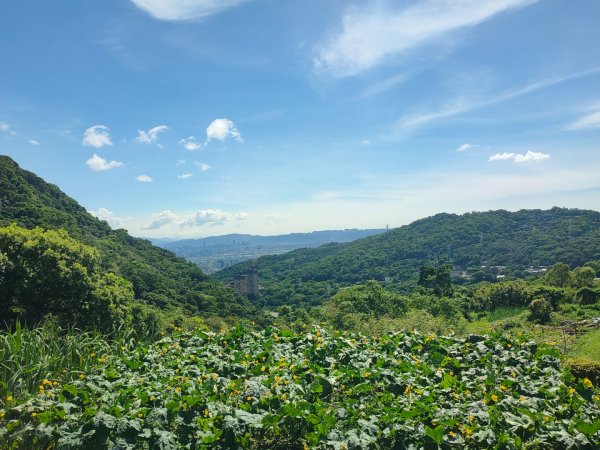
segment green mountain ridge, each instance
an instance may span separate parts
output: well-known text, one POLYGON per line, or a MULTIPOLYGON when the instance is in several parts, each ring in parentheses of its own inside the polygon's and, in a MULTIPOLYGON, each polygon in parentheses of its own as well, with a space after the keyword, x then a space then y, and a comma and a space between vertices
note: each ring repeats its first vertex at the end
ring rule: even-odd
POLYGON ((74 238, 101 251, 103 270, 115 272, 132 282, 136 298, 149 304, 162 308, 182 308, 191 314, 245 317, 254 317, 257 311, 256 307, 220 282, 206 275, 197 267, 167 250, 155 246, 148 241, 130 236, 125 229, 112 230, 107 223, 94 217, 74 200, 66 195, 56 186, 48 183, 38 176, 19 167, 17 163, 9 157, 0 155, 0 227, 14 223, 25 228, 64 229, 74 238))
POLYGON ((506 266, 503 273, 521 274, 528 266, 546 266, 560 261, 574 267, 600 257, 600 213, 595 211, 560 208, 556 207, 549 210, 535 210, 474 212, 461 215, 443 213, 419 220, 386 233, 343 244, 328 244, 315 249, 300 249, 281 255, 266 256, 230 267, 214 274, 216 278, 228 281, 251 267, 258 269, 261 288, 260 303, 272 307, 285 304, 312 306, 320 304, 341 288, 370 280, 387 281, 390 288, 400 290, 416 280, 420 266, 428 263, 433 264, 451 263, 455 268, 476 270, 483 266, 506 266))

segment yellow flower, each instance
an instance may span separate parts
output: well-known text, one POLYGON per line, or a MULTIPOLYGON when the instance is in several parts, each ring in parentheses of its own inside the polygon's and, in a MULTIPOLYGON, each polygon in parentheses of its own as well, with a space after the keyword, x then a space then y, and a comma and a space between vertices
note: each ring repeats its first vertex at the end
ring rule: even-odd
POLYGON ((569 387, 568 391, 569 395, 571 395, 572 396, 575 392, 575 388, 571 387, 569 387))
POLYGON ((250 396, 248 396, 247 399, 247 401, 252 401, 252 397, 250 396))
POLYGON ((264 372, 266 369, 265 365, 264 367, 263 365, 260 369, 261 372, 264 372))
POLYGON ((504 385, 500 385, 500 389, 505 392, 509 390, 509 388, 508 387, 504 385))
POLYGON ((453 431, 450 431, 449 434, 451 437, 455 437, 456 435, 457 434, 453 431))
POLYGON ((520 402, 521 401, 522 402, 526 401, 526 397, 522 395, 519 397, 520 402))
POLYGON ((85 379, 85 375, 84 374, 80 374, 79 377, 81 380, 85 379))
POLYGON ((209 417, 209 410, 205 408, 203 412, 203 413, 205 417, 209 417))
POLYGON ((495 402, 497 402, 499 398, 498 397, 496 394, 492 394, 491 397, 491 399, 495 402))
POLYGON ((472 431, 470 428, 466 427, 464 427, 463 432, 464 435, 467 439, 471 437, 472 431))
POLYGON ((13 397, 11 396, 7 396, 6 399, 7 402, 9 402, 13 400, 13 397))
POLYGON ((138 413, 138 417, 141 417, 139 418, 143 417, 143 413, 138 413))
POLYGON ((281 395, 281 400, 285 400, 287 397, 287 396, 285 393, 281 395))
POLYGON ((589 388, 593 388, 593 384, 587 377, 583 379, 583 383, 584 387, 589 388))
POLYGON ((212 380, 216 380, 218 377, 219 376, 215 373, 212 373, 211 376, 212 380))
POLYGON ((549 422, 551 421, 551 417, 547 415, 544 416, 544 420, 545 422, 549 422))
POLYGON ((404 391, 404 395, 409 395, 410 391, 411 393, 412 387, 411 385, 410 385, 406 387, 404 391))
POLYGON ((149 397, 150 401, 155 401, 156 399, 153 395, 149 397))
POLYGON ((5 413, 4 411, 0 411, 0 420, 4 418, 5 414, 5 413))
POLYGON ((34 411, 31 415, 32 417, 36 417, 38 414, 35 412, 34 411))

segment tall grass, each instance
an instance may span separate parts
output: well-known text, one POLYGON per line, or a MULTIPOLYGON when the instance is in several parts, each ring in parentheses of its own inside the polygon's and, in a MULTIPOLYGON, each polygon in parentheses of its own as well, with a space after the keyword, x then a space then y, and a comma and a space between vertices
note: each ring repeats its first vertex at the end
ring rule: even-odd
POLYGON ((44 379, 66 382, 75 379, 98 364, 105 363, 114 355, 120 354, 125 350, 136 345, 137 340, 131 332, 126 331, 110 338, 94 331, 83 331, 69 327, 62 327, 50 321, 30 330, 17 322, 13 330, 0 332, 0 407, 8 397, 21 398, 35 393, 44 379))

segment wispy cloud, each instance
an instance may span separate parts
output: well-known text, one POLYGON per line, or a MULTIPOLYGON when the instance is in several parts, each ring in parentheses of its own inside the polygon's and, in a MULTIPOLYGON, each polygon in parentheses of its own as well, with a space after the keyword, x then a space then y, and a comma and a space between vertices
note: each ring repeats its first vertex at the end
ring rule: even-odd
POLYGON ((596 129, 600 128, 600 108, 596 111, 592 112, 583 116, 571 124, 567 128, 570 130, 585 130, 596 129))
POLYGON ((146 175, 140 175, 136 177, 136 180, 139 182, 145 183, 149 183, 153 181, 153 180, 150 176, 146 175))
POLYGON ((502 93, 483 98, 458 97, 450 100, 436 110, 416 113, 403 116, 396 123, 394 127, 395 131, 414 129, 432 122, 442 119, 447 118, 480 108, 497 104, 531 93, 550 87, 554 85, 600 72, 600 68, 593 68, 588 70, 577 72, 571 74, 554 76, 532 82, 526 85, 516 89, 506 91, 502 93))
POLYGON ((511 160, 515 163, 540 162, 550 158, 551 157, 548 153, 537 152, 529 150, 524 154, 515 153, 511 152, 497 153, 489 157, 488 161, 492 162, 496 161, 511 160))
POLYGON ((187 138, 182 139, 179 141, 179 145, 180 145, 189 151, 194 151, 200 148, 202 145, 194 136, 190 136, 187 138))
POLYGON ((152 128, 147 132, 143 130, 138 130, 138 135, 135 140, 137 143, 148 144, 156 144, 158 139, 158 134, 169 130, 169 127, 165 125, 160 125, 152 128))
POLYGON ((154 17, 161 20, 174 21, 200 19, 220 12, 229 9, 246 2, 247 0, 131 0, 134 4, 154 17))
POLYGON ((228 137, 234 138, 237 141, 241 143, 243 140, 240 133, 237 129, 234 123, 230 119, 224 118, 216 119, 208 125, 206 132, 207 136, 207 143, 212 140, 216 139, 217 140, 224 141, 228 137))
POLYGON ((462 28, 475 26, 490 19, 499 13, 533 4, 536 0, 459 0, 455 1, 441 0, 423 0, 401 10, 391 10, 381 7, 378 1, 376 6, 363 9, 355 8, 348 9, 342 19, 343 31, 321 47, 313 61, 315 71, 327 73, 335 77, 346 77, 355 75, 370 69, 392 57, 400 55, 416 47, 462 28))
POLYGON ((86 161, 86 163, 92 170, 97 171, 104 171, 119 167, 124 165, 123 163, 118 161, 113 161, 115 160, 109 162, 105 159, 95 154, 91 158, 86 161))
POLYGON ((369 97, 380 94, 389 90, 406 80, 407 77, 406 74, 401 74, 383 80, 373 84, 367 87, 358 97, 360 99, 368 98, 369 97))
POLYGON ((189 179, 193 177, 193 174, 189 173, 183 173, 185 174, 178 175, 177 178, 180 179, 184 180, 189 179))
POLYGON ((155 214, 153 220, 149 224, 142 226, 142 230, 154 230, 162 227, 174 222, 177 218, 179 217, 170 210, 166 210, 159 213, 155 214))
POLYGON ((27 141, 29 142, 28 143, 32 145, 36 146, 40 145, 40 142, 36 141, 38 140, 31 139, 27 141))
POLYGON ((86 130, 82 142, 82 146, 90 146, 96 148, 100 148, 104 146, 113 146, 110 136, 108 132, 109 128, 103 125, 94 125, 86 130))
POLYGON ((7 121, 4 121, 0 122, 0 132, 8 132, 11 128, 7 121))

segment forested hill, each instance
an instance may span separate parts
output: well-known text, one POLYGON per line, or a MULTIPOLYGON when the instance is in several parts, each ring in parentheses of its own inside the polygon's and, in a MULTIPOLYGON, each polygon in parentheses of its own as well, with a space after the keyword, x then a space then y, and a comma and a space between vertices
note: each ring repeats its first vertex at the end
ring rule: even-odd
POLYGON ((48 229, 64 228, 75 239, 99 249, 101 253, 103 268, 121 275, 132 282, 136 298, 165 309, 172 306, 183 307, 190 312, 210 315, 248 317, 255 315, 256 307, 219 282, 202 273, 200 269, 169 251, 155 246, 146 240, 132 237, 124 229, 112 230, 106 222, 98 220, 56 186, 48 183, 34 174, 22 169, 9 157, 0 155, 0 227, 13 223, 26 228, 40 227, 48 229))
POLYGON ((218 279, 229 280, 251 266, 258 268, 261 288, 261 300, 268 305, 293 304, 316 305, 326 299, 340 287, 363 282, 371 279, 384 280, 388 277, 391 285, 417 279, 418 268, 427 262, 440 263, 449 262, 457 268, 476 270, 482 266, 507 266, 505 272, 509 273, 522 270, 530 266, 550 265, 556 262, 564 262, 574 267, 587 261, 600 258, 600 213, 586 210, 553 208, 549 210, 536 210, 475 212, 462 215, 439 214, 384 233, 344 244, 328 244, 315 249, 303 249, 276 256, 267 256, 230 267, 215 274, 218 279))

